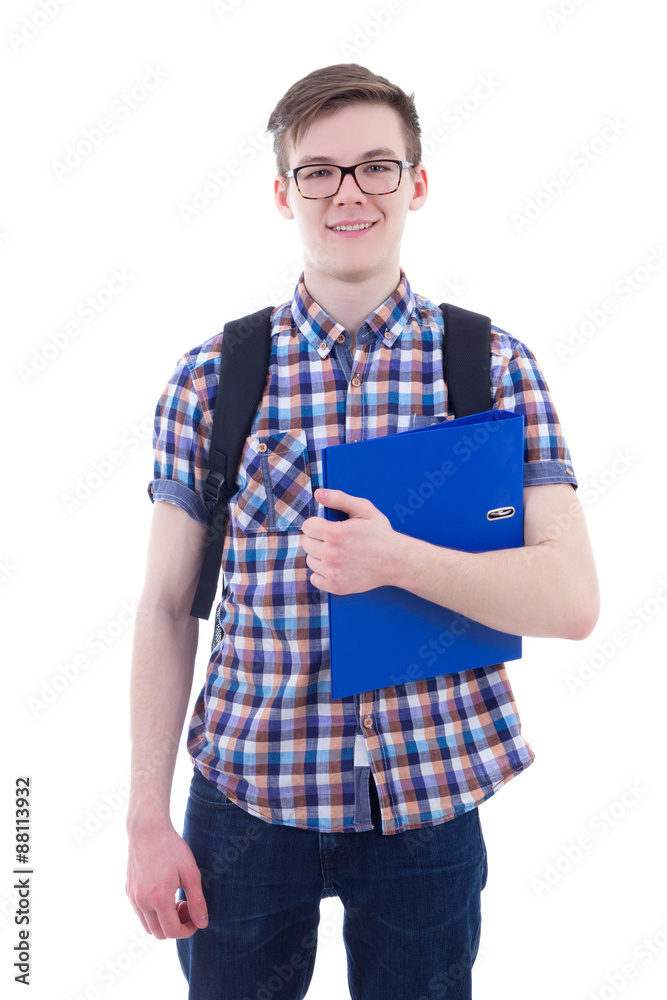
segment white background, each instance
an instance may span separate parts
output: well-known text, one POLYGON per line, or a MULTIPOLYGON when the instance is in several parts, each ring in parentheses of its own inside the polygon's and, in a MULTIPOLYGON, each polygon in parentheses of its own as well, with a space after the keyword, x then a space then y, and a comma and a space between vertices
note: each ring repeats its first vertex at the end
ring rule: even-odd
MULTIPOLYGON (((489 858, 480 952, 474 970, 475 996, 582 1000, 662 996, 667 973, 664 850, 664 610, 667 599, 662 342, 667 240, 664 197, 664 45, 653 3, 589 0, 442 2, 415 0, 320 5, 247 0, 208 2, 5 0, 0 17, 3 152, 0 254, 3 294, 5 472, 1 582, 5 657, 0 849, 0 973, 4 983, 14 975, 13 792, 16 775, 29 774, 33 789, 32 991, 13 986, 12 997, 186 997, 174 943, 147 938, 125 894, 131 611, 141 591, 151 506, 145 491, 152 472, 150 424, 157 398, 181 353, 221 330, 226 320, 290 296, 301 265, 295 225, 280 218, 273 201, 274 162, 264 129, 273 106, 291 84, 317 66, 358 61, 417 95, 431 188, 426 206, 408 217, 401 261, 416 292, 488 313, 496 323, 532 348, 545 373, 570 448, 599 569, 603 606, 595 633, 582 642, 527 638, 522 659, 508 665, 525 735, 538 757, 531 768, 480 807, 489 858), (242 166, 188 223, 181 208, 232 159, 242 166), (81 162, 57 177, 57 164, 106 116, 114 126, 81 162), (152 69, 156 78, 130 112, 118 109, 152 69), (132 277, 110 303, 103 300, 114 269, 132 277), (89 295, 101 310, 89 323, 79 309, 89 295), (588 679, 573 690, 568 680, 587 668, 588 679), (559 190, 555 180, 568 168, 573 182, 559 190), (539 194, 531 222, 516 223, 539 194)), ((348 996, 340 901, 326 898, 321 905, 321 933, 310 997, 348 996)), ((171 815, 180 830, 191 770, 184 748, 176 773, 171 815)), ((193 698, 202 685, 212 623, 203 623, 193 698)))

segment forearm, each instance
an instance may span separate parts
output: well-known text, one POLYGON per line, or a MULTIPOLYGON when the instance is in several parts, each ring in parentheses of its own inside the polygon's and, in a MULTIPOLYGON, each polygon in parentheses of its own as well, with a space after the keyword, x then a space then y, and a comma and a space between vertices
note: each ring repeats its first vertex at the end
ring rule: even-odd
POLYGON ((509 549, 472 553, 445 548, 397 533, 392 583, 419 596, 495 629, 516 635, 582 639, 590 632, 590 595, 582 593, 563 554, 549 542, 509 549))
POLYGON ((176 758, 191 691, 198 634, 198 619, 182 614, 170 613, 140 601, 137 613, 132 654, 131 697, 131 787, 127 821, 128 829, 149 819, 156 821, 169 820, 169 803, 176 758))

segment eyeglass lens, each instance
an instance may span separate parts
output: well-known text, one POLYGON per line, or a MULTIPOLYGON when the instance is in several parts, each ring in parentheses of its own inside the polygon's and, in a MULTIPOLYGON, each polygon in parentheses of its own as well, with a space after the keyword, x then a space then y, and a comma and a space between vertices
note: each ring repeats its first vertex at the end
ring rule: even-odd
MULTIPOLYGON (((397 162, 377 160, 357 165, 355 169, 355 178, 361 190, 367 194, 381 194, 390 193, 396 189, 399 183, 401 168, 397 162)), ((299 189, 304 196, 318 198, 331 196, 337 191, 341 180, 341 168, 332 165, 316 164, 298 170, 297 176, 299 189)))

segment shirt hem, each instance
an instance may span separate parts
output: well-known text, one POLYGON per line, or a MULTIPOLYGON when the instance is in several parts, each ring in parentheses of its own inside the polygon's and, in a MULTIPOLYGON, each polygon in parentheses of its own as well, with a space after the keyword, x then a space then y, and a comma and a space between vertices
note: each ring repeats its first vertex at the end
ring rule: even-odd
MULTIPOLYGON (((501 777, 494 782, 483 797, 445 817, 423 822, 415 821, 403 824, 392 829, 384 829, 384 822, 381 828, 381 834, 389 836, 416 829, 424 829, 448 822, 478 806, 488 799, 513 778, 521 773, 534 762, 536 756, 529 745, 525 745, 530 757, 522 764, 500 772, 501 777)), ((268 818, 253 810, 248 802, 242 802, 232 793, 217 782, 214 776, 220 774, 208 765, 204 765, 189 751, 193 763, 207 778, 215 783, 231 802, 253 817, 271 825, 287 826, 296 829, 301 829, 316 833, 366 832, 374 828, 373 824, 365 825, 347 825, 333 828, 280 821, 268 818)))
POLYGON ((212 518, 202 499, 188 487, 178 481, 159 479, 154 479, 148 484, 147 491, 152 502, 159 500, 168 502, 178 506, 200 523, 207 527, 211 524, 212 518))
POLYGON ((550 484, 567 483, 578 489, 578 481, 571 466, 558 460, 537 460, 524 463, 524 487, 550 484))

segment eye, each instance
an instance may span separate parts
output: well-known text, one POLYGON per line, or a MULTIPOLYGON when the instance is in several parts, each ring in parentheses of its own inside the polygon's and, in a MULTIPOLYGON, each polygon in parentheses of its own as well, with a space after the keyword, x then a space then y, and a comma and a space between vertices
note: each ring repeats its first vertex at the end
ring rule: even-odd
POLYGON ((330 171, 324 167, 318 167, 301 171, 300 176, 306 179, 319 179, 330 175, 330 171))
POLYGON ((387 165, 383 163, 369 163, 366 168, 366 172, 373 173, 378 173, 385 172, 389 169, 387 165))

